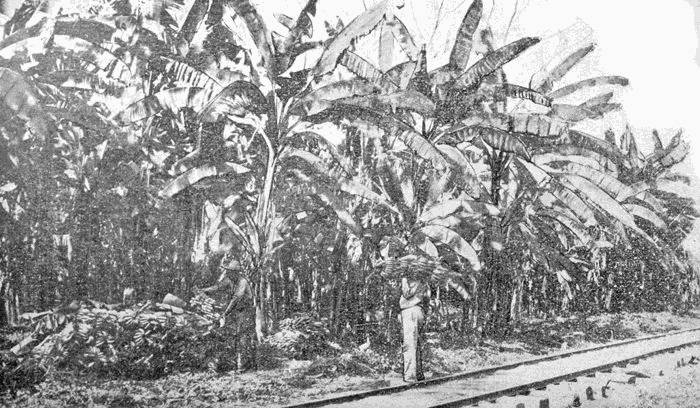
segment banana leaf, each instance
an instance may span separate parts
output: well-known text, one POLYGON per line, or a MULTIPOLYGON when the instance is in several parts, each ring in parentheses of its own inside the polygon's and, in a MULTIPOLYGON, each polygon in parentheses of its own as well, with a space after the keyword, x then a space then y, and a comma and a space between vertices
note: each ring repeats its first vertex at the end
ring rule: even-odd
POLYGON ((551 111, 552 115, 568 122, 573 123, 579 122, 586 119, 596 117, 596 112, 590 109, 583 107, 575 105, 563 104, 553 104, 551 107, 551 111))
POLYGON ((429 75, 427 71, 427 52, 424 44, 419 54, 416 68, 410 80, 408 89, 412 89, 431 97, 432 84, 431 86, 429 75))
POLYGON ((559 171, 583 177, 587 179, 596 185, 618 201, 621 202, 626 198, 632 196, 636 193, 632 188, 626 185, 610 174, 605 173, 592 167, 573 162, 568 162, 557 168, 559 171))
POLYGON ((558 178, 566 187, 585 197, 597 206, 600 210, 636 233, 656 247, 656 242, 643 231, 635 224, 633 216, 625 210, 620 203, 610 196, 596 185, 584 178, 576 175, 564 174, 558 178))
POLYGON ((639 169, 645 166, 644 162, 641 158, 641 156, 638 150, 636 140, 633 136, 629 140, 628 161, 627 168, 639 169))
POLYGON ((582 48, 571 54, 553 69, 548 74, 546 77, 531 86, 534 89, 542 93, 546 93, 550 92, 556 82, 560 80, 577 64, 591 52, 595 49, 595 44, 591 44, 582 48))
POLYGON ((594 210, 582 199, 572 191, 559 184, 552 184, 550 192, 563 204, 564 208, 571 210, 586 227, 598 225, 594 210))
POLYGON ((406 90, 418 65, 416 61, 406 61, 395 66, 382 75, 379 85, 386 92, 392 92, 398 90, 406 90))
POLYGON ((235 11, 237 16, 240 16, 244 21, 262 59, 263 65, 267 67, 273 62, 273 51, 270 42, 270 35, 263 19, 249 0, 230 0, 227 4, 231 6, 235 11))
POLYGON ((54 35, 62 35, 81 39, 99 46, 106 42, 111 41, 112 37, 116 30, 109 21, 101 21, 97 18, 85 19, 65 18, 57 19, 54 29, 54 35))
POLYGON ((351 79, 349 80, 340 80, 314 90, 298 102, 298 104, 292 111, 300 110, 307 115, 314 115, 324 111, 332 106, 334 100, 361 95, 375 94, 379 90, 375 86, 361 79, 351 79))
POLYGON ((461 180, 466 185, 464 187, 469 194, 475 197, 484 196, 488 196, 489 192, 488 191, 481 182, 472 164, 462 152, 456 147, 444 144, 441 144, 436 146, 442 153, 449 163, 452 170, 457 178, 461 180))
POLYGON ((659 216, 649 209, 643 206, 634 204, 627 203, 622 205, 628 212, 634 216, 645 220, 651 223, 656 227, 663 230, 667 229, 667 224, 659 216))
POLYGON ((419 231, 429 237, 434 242, 447 247, 470 263, 473 270, 478 271, 482 267, 477 254, 473 247, 465 240, 454 231, 446 227, 434 225, 429 225, 421 228, 419 231))
POLYGON ((384 72, 391 68, 394 60, 394 36, 391 28, 387 24, 386 20, 380 24, 379 29, 378 57, 379 65, 379 69, 384 72))
POLYGON ((509 116, 511 130, 516 133, 523 133, 537 137, 548 138, 554 138, 559 137, 568 131, 568 123, 555 118, 538 114, 513 114, 509 116))
POLYGON ((243 174, 248 173, 250 169, 234 163, 226 163, 218 165, 205 165, 191 169, 176 177, 166 184, 159 193, 160 197, 170 198, 199 182, 201 180, 205 178, 226 174, 233 172, 237 174, 243 174))
POLYGON ((351 72, 361 78, 372 84, 377 84, 382 77, 382 72, 373 65, 363 58, 350 51, 345 51, 341 57, 339 63, 345 67, 351 72))
POLYGON ((0 41, 0 51, 4 51, 15 44, 24 43, 28 41, 40 41, 39 36, 47 25, 48 19, 43 17, 41 20, 29 27, 25 27, 17 30, 0 41))
POLYGON ((539 38, 526 37, 505 46, 487 54, 480 60, 473 65, 463 74, 457 78, 454 85, 461 88, 470 89, 475 89, 481 82, 486 77, 512 60, 526 50, 539 42, 539 38))
POLYGON ((633 198, 647 205, 657 213, 662 215, 665 211, 664 203, 660 199, 655 196, 649 191, 646 191, 651 187, 647 186, 647 189, 636 194, 633 198))
POLYGON ((512 84, 502 84, 497 92, 507 97, 528 100, 536 104, 548 107, 552 106, 552 102, 550 98, 532 89, 512 84))
POLYGON ((420 232, 417 232, 411 236, 410 242, 427 255, 432 258, 438 258, 439 254, 437 247, 431 242, 429 238, 420 232))
POLYGON ((568 154, 560 154, 557 152, 553 152, 549 153, 544 153, 534 154, 532 157, 532 161, 539 166, 544 166, 549 164, 558 162, 565 163, 569 162, 592 168, 601 172, 610 174, 613 177, 617 177, 618 173, 607 168, 603 165, 595 158, 587 156, 568 154))
POLYGON ((183 86, 189 86, 198 88, 209 89, 216 88, 220 90, 221 86, 216 79, 212 77, 204 71, 194 67, 188 63, 179 59, 164 56, 160 58, 165 61, 165 74, 171 77, 176 85, 183 86))
POLYGON ((610 159, 617 164, 622 164, 628 167, 630 166, 630 161, 616 146, 611 144, 604 140, 577 130, 570 130, 568 136, 570 143, 575 146, 595 152, 610 159))
POLYGON ((208 99, 206 104, 200 113, 200 118, 205 122, 213 122, 218 121, 220 117, 228 115, 244 116, 249 112, 260 115, 266 113, 267 104, 267 100, 257 87, 251 83, 246 81, 235 81, 228 85, 212 98, 208 99))
POLYGON ((548 94, 549 98, 555 99, 562 98, 580 90, 585 88, 609 85, 615 85, 626 86, 630 83, 628 79, 620 76, 604 76, 600 77, 597 77, 584 80, 565 86, 548 94))
POLYGON ((660 139, 658 131, 656 129, 652 130, 652 137, 654 144, 654 152, 659 151, 664 149, 663 145, 660 139))
POLYGON ((381 110, 394 112, 398 109, 413 111, 427 116, 432 115, 435 110, 435 105, 429 98, 418 92, 409 90, 388 94, 371 95, 342 98, 334 101, 338 104, 349 105, 376 110, 381 110))
POLYGON ((530 160, 530 155, 524 143, 514 134, 503 131, 499 129, 482 127, 474 127, 474 130, 482 141, 494 149, 509 153, 515 154, 528 160, 530 160))
POLYGON ((459 71, 466 71, 473 44, 473 36, 481 19, 483 8, 483 4, 482 0, 474 0, 467 11, 458 30, 455 42, 452 48, 448 65, 453 68, 459 71))
MULTIPOLYGON (((291 27, 289 33, 285 39, 281 47, 278 51, 284 54, 290 51, 301 42, 302 36, 306 35, 306 36, 311 37, 313 28, 311 18, 316 15, 316 11, 317 0, 307 0, 306 4, 291 27)), ((290 62, 288 60, 283 69, 289 68, 290 62)))
POLYGON ((197 112, 201 112, 207 101, 204 89, 186 86, 166 89, 145 97, 130 104, 122 111, 117 115, 123 123, 134 123, 156 115, 164 111, 169 111, 177 115, 182 109, 189 108, 197 112))
POLYGON ((614 95, 613 92, 608 92, 589 99, 585 102, 580 105, 578 105, 584 108, 589 109, 593 108, 594 106, 608 104, 614 95))
POLYGON ((666 151, 664 156, 659 159, 659 163, 666 168, 671 167, 679 163, 684 160, 687 156, 690 150, 690 145, 685 142, 680 142, 679 144, 666 151))
POLYGON ((384 18, 390 7, 392 7, 391 2, 387 0, 383 0, 370 9, 358 16, 340 31, 330 42, 324 50, 314 70, 315 76, 321 76, 330 72, 335 68, 341 55, 355 42, 360 38, 368 34, 377 27, 384 18))
POLYGON ((395 15, 394 18, 385 22, 385 27, 388 27, 392 34, 394 39, 397 43, 403 52, 407 55, 410 60, 414 61, 418 58, 420 50, 416 45, 412 36, 402 21, 395 15))
POLYGON ((460 70, 449 65, 446 65, 439 68, 429 72, 429 75, 431 86, 435 88, 439 87, 452 81, 459 77, 463 71, 460 70))
POLYGON ((177 35, 177 44, 186 46, 186 49, 189 49, 189 46, 195 35, 199 26, 206 16, 209 8, 209 0, 194 0, 186 17, 177 35))
POLYGON ((588 232, 586 226, 578 220, 570 217, 564 213, 561 209, 546 209, 538 211, 538 214, 551 218, 563 226, 568 230, 579 240, 582 245, 586 246, 592 242, 593 238, 588 232))
POLYGON ((462 208, 462 204, 460 199, 451 199, 436 204, 425 210, 421 214, 418 218, 418 222, 423 223, 428 223, 433 220, 437 218, 444 218, 449 216, 453 214, 457 211, 462 208))
POLYGON ((21 119, 24 120, 31 133, 37 136, 44 141, 56 128, 53 121, 43 108, 40 96, 36 88, 31 84, 20 74, 7 68, 0 67, 0 102, 21 119))

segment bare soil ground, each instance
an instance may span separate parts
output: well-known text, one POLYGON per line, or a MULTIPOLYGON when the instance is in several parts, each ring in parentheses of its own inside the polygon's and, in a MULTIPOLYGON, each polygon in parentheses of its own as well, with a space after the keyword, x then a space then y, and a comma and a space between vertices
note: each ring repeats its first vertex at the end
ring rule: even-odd
POLYGON ((665 370, 663 377, 653 375, 652 379, 639 381, 636 386, 620 386, 610 392, 609 398, 605 399, 599 398, 595 401, 586 403, 586 407, 591 408, 700 408, 700 365, 695 364, 675 369, 665 370))
POLYGON ((700 408, 700 368, 696 365, 692 370, 688 370, 668 377, 664 380, 656 383, 652 386, 647 387, 638 391, 635 399, 622 403, 602 404, 601 408, 613 407, 626 408, 700 408))
MULTIPOLYGON (((241 374, 180 373, 156 380, 138 381, 101 379, 72 373, 55 372, 34 391, 22 391, 15 397, 0 398, 0 405, 11 407, 134 407, 138 406, 169 407, 264 407, 277 406, 349 392, 377 388, 401 383, 399 347, 398 342, 395 349, 379 352, 368 350, 347 350, 338 356, 321 358, 311 361, 278 360, 265 362, 269 369, 241 374)), ((569 348, 581 348, 616 340, 700 326, 700 313, 696 312, 685 316, 678 316, 667 313, 631 313, 551 320, 529 321, 518 326, 511 336, 502 342, 488 341, 478 345, 471 345, 459 338, 436 335, 429 336, 431 348, 427 364, 427 376, 436 376, 531 358, 537 355, 569 348)), ((687 407, 689 401, 700 401, 700 383, 696 369, 694 375, 678 380, 678 387, 663 388, 664 395, 651 391, 640 397, 640 405, 628 405, 636 407, 654 406, 687 407), (675 388, 679 404, 664 405, 664 399, 672 395, 675 388), (694 389, 695 395, 687 395, 689 389, 694 389)))

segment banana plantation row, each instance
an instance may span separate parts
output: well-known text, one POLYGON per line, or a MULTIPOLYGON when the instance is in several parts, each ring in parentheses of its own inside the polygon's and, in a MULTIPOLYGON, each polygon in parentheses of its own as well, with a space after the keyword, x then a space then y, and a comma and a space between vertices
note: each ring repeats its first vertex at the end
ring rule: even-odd
POLYGON ((698 300, 698 277, 681 245, 697 215, 691 200, 676 194, 689 178, 671 170, 687 156, 688 147, 680 132, 671 138, 653 132, 654 151, 642 156, 632 131, 592 135, 577 129, 623 108, 612 100, 628 80, 622 77, 570 78, 569 71, 595 49, 593 44, 558 57, 558 65, 524 85, 509 82, 503 67, 517 71, 517 57, 540 42, 528 37, 500 46, 482 20, 482 0, 473 0, 462 20, 445 66, 429 70, 426 47, 416 43, 395 1, 380 1, 350 21, 318 24, 317 7, 334 7, 330 2, 310 0, 293 16, 278 14, 273 22, 262 17, 248 0, 118 0, 111 2, 25 2, 5 23, 0 48, 0 276, 3 324, 16 323, 18 313, 53 308, 79 298, 120 302, 124 288, 134 288, 138 299, 161 299, 168 292, 186 298, 216 279, 219 262, 226 253, 241 262, 252 285, 260 334, 275 329, 275 322, 301 312, 326 321, 334 335, 363 335, 371 327, 380 338, 398 311, 400 262, 430 264, 435 327, 496 336, 521 318, 630 309, 683 310, 698 300))

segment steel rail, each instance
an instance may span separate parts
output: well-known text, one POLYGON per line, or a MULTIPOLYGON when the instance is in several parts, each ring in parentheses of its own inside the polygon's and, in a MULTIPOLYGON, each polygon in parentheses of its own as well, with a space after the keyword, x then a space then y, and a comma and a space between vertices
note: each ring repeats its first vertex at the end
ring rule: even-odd
MULTIPOLYGON (((560 359, 575 355, 598 351, 685 333, 700 331, 700 327, 691 329, 680 330, 638 338, 625 340, 579 349, 550 354, 543 356, 495 366, 489 366, 446 376, 433 378, 418 382, 380 388, 327 398, 286 405, 282 408, 312 408, 355 401, 374 396, 392 394, 414 389, 423 388, 458 380, 492 374, 498 371, 513 369, 522 366, 560 359)), ((516 394, 524 389, 538 388, 542 386, 541 382, 551 383, 591 373, 651 356, 681 348, 700 342, 699 340, 661 350, 656 350, 649 353, 622 361, 607 363, 603 366, 582 370, 582 373, 575 372, 556 377, 552 379, 510 388, 460 400, 459 404, 469 405, 479 401, 494 399, 499 396, 516 394), (469 402, 475 398, 474 402, 469 402)), ((434 407, 451 407, 460 405, 448 405, 453 402, 435 405, 434 407)))
POLYGON ((564 381, 574 380, 579 377, 585 376, 599 372, 604 372, 618 366, 626 366, 627 364, 636 363, 640 360, 657 355, 671 352, 700 343, 700 339, 677 345, 656 350, 628 358, 622 359, 592 367, 552 377, 547 379, 493 391, 481 394, 432 405, 426 408, 447 408, 462 407, 476 404, 483 401, 490 401, 500 397, 524 394, 534 389, 543 389, 548 385, 557 384, 564 381))

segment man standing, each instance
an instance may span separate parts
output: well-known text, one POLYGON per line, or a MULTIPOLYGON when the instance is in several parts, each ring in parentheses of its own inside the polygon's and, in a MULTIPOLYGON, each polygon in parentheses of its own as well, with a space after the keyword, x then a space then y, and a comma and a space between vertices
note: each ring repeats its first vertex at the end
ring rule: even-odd
POLYGON ((401 310, 401 317, 403 336, 403 343, 402 347, 403 357, 403 378, 405 382, 414 382, 424 380, 422 365, 422 349, 423 345, 422 334, 425 315, 423 310, 427 308, 430 296, 430 289, 428 285, 421 281, 416 273, 408 273, 402 278, 401 287, 402 294, 399 303, 401 310))
POLYGON ((255 309, 253 303, 253 292, 250 284, 243 274, 243 270, 238 262, 234 260, 228 262, 225 257, 221 265, 222 272, 216 285, 201 290, 205 293, 225 292, 228 302, 219 322, 220 327, 225 328, 233 338, 236 367, 239 372, 255 367, 255 309))

